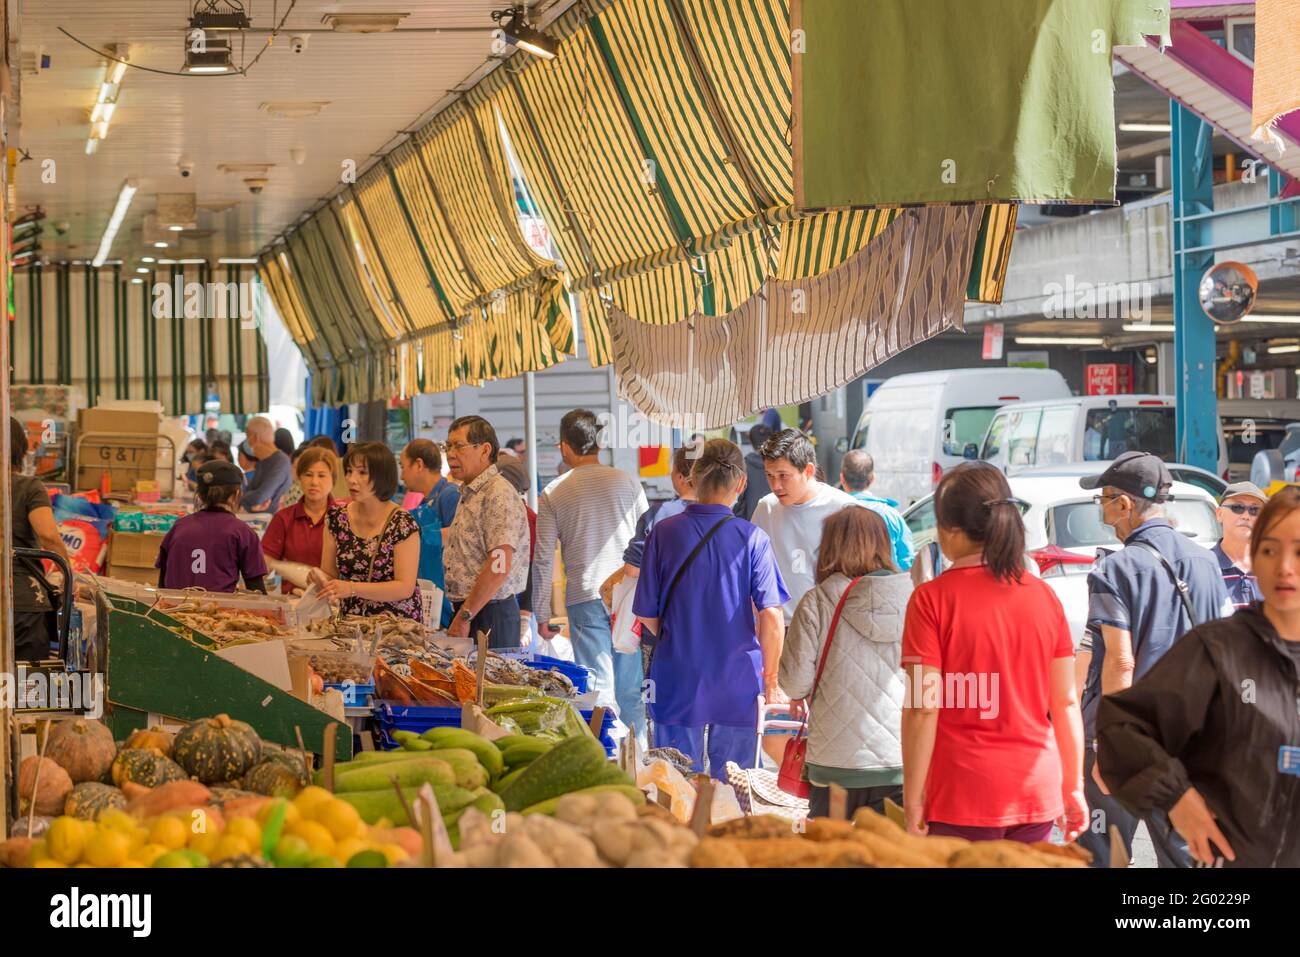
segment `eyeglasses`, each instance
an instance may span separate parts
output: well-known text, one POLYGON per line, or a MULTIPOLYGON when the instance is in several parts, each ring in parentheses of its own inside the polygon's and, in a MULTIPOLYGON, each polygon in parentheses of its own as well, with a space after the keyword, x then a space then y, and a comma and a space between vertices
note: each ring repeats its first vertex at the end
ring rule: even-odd
POLYGON ((1257 517, 1260 513, 1263 507, 1255 505, 1248 506, 1237 503, 1222 506, 1236 515, 1240 515, 1247 514, 1252 517, 1257 517))
POLYGON ((1114 500, 1121 497, 1123 493, 1115 493, 1117 494, 1107 496, 1099 494, 1093 496, 1092 501, 1095 504, 1102 508, 1106 502, 1114 500))
POLYGON ((476 445, 486 444, 488 443, 479 443, 460 442, 453 444, 443 443, 439 445, 443 453, 458 452, 464 449, 472 448, 476 445))

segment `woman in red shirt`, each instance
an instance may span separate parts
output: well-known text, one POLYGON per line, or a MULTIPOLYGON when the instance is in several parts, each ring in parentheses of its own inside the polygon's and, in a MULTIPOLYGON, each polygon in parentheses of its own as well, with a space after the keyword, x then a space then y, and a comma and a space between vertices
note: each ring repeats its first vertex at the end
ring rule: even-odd
POLYGON ((262 538, 263 553, 272 569, 280 572, 284 580, 282 587, 283 593, 290 594, 297 590, 286 573, 285 563, 294 563, 314 568, 321 566, 326 511, 335 502, 331 494, 339 468, 338 458, 331 450, 311 446, 302 452, 295 464, 295 474, 303 491, 302 498, 293 505, 282 509, 273 516, 262 538))
POLYGON ((1027 842, 1047 840, 1055 820, 1071 842, 1088 822, 1082 782, 1083 732, 1073 673, 1073 644, 1059 599, 1046 583, 1025 571, 1024 531, 1019 508, 1001 471, 985 462, 962 463, 942 478, 934 495, 938 542, 951 566, 938 577, 914 590, 904 624, 902 663, 908 686, 902 721, 905 815, 909 833, 966 837, 972 840, 1012 839, 1027 842))

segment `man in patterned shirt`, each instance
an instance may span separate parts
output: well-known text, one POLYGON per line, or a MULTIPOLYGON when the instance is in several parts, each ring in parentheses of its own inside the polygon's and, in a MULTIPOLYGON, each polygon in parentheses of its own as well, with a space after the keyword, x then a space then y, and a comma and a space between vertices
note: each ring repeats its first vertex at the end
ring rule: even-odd
POLYGON ((454 637, 476 636, 481 630, 490 632, 490 647, 500 648, 518 646, 520 633, 520 610, 515 596, 523 590, 529 575, 529 529, 525 507, 513 486, 500 474, 495 464, 500 445, 493 426, 480 416, 464 416, 453 421, 444 449, 451 474, 462 486, 461 499, 451 526, 446 532, 444 556, 447 592, 456 612, 447 633, 454 637))

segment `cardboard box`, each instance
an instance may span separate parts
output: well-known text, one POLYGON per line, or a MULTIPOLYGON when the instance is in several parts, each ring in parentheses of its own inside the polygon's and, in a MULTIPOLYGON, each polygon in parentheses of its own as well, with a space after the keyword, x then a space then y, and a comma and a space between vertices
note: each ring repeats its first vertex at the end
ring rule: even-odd
POLYGON ((106 573, 108 577, 142 584, 157 585, 158 573, 155 564, 164 535, 158 533, 124 532, 113 530, 109 537, 109 548, 106 573))
POLYGON ((236 665, 244 670, 284 691, 292 693, 293 689, 285 643, 279 640, 269 640, 245 645, 238 645, 213 652, 218 656, 236 665))
POLYGON ((161 419, 157 413, 114 409, 105 409, 96 407, 79 411, 77 419, 78 434, 97 433, 131 433, 155 435, 160 431, 161 419))
POLYGON ((159 453, 158 440, 140 435, 123 434, 119 439, 100 434, 79 442, 76 466, 75 487, 77 491, 101 488, 102 479, 107 473, 111 489, 121 492, 129 491, 138 481, 154 481, 159 453))

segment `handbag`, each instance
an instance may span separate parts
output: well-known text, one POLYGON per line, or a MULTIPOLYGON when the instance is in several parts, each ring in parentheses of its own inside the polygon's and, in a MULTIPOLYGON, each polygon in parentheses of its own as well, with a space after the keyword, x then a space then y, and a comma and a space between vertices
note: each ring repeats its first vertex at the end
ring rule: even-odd
POLYGON ((812 689, 807 698, 803 720, 794 738, 787 741, 778 774, 778 786, 785 792, 805 799, 811 794, 811 785, 805 776, 808 713, 820 682, 834 635, 847 597, 860 578, 856 578, 851 581, 842 594, 834 611, 821 656, 812 689))

